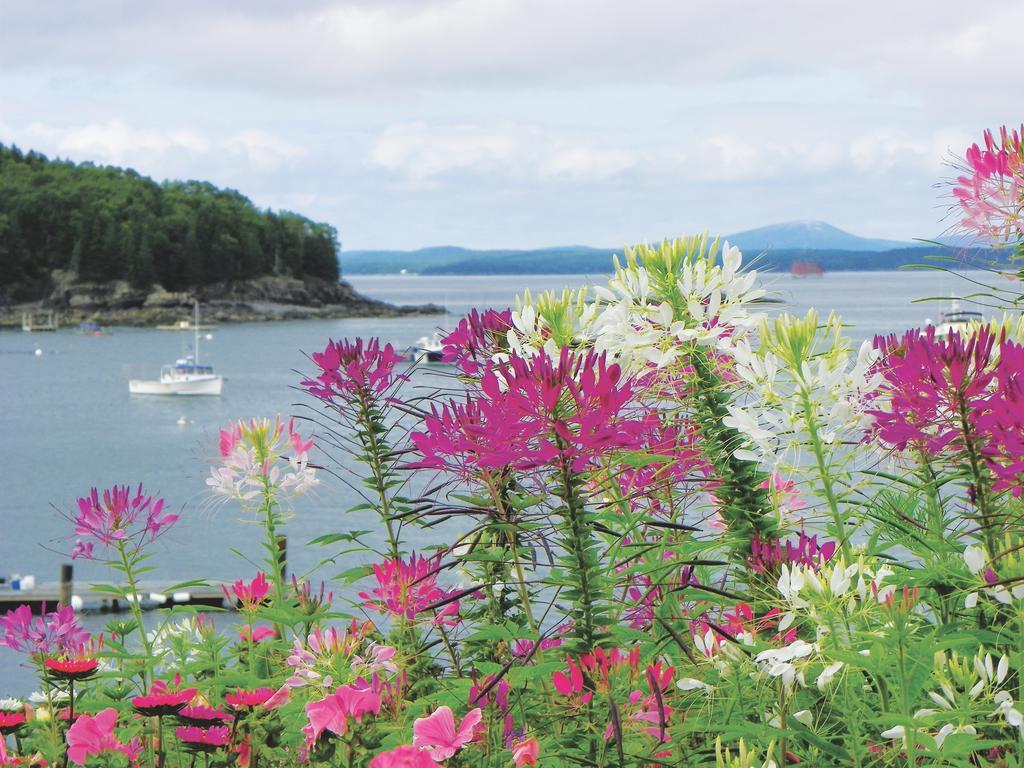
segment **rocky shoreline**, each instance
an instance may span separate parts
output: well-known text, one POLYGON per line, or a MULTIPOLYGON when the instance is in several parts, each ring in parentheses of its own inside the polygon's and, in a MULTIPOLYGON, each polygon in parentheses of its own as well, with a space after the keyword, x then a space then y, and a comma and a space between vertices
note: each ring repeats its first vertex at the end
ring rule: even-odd
POLYGON ((55 271, 51 277, 51 285, 42 300, 31 302, 13 302, 0 295, 0 328, 21 327, 23 313, 55 312, 62 326, 75 325, 84 321, 92 321, 101 325, 146 326, 176 323, 191 316, 194 301, 198 299, 203 323, 255 322, 304 319, 332 319, 442 314, 445 308, 434 305, 397 306, 363 296, 344 280, 336 284, 322 280, 267 276, 251 280, 201 286, 187 292, 169 292, 157 285, 147 290, 134 289, 126 280, 103 283, 84 283, 76 281, 73 274, 55 271))

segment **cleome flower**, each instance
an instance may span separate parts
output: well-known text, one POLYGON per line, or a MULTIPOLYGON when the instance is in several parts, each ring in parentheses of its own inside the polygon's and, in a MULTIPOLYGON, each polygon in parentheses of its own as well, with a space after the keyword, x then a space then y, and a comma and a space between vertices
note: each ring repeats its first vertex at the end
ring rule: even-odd
MULTIPOLYGON (((397 619, 415 621, 417 616, 432 609, 433 605, 451 596, 454 592, 445 590, 438 586, 437 579, 440 563, 440 555, 428 559, 413 552, 408 561, 389 559, 372 567, 378 585, 369 593, 364 592, 358 593, 367 608, 397 619)), ((434 624, 454 625, 458 623, 459 602, 455 600, 446 604, 438 609, 433 619, 434 624)))
POLYGON ((0 620, 0 628, 3 632, 3 643, 13 650, 42 658, 49 655, 73 656, 80 653, 90 641, 90 634, 80 626, 71 607, 65 606, 37 617, 33 616, 30 606, 23 605, 8 611, 0 620))
POLYGON ((346 339, 339 341, 330 341, 323 352, 310 355, 321 373, 314 378, 302 381, 302 386, 322 401, 341 404, 351 401, 371 399, 384 395, 396 381, 405 378, 394 373, 395 365, 404 359, 397 354, 390 343, 382 346, 379 339, 373 338, 366 341, 359 338, 353 341, 346 339))
POLYGON ((141 483, 133 494, 128 486, 117 486, 103 491, 102 496, 95 487, 88 495, 78 499, 78 514, 74 517, 75 535, 81 537, 76 542, 72 554, 73 559, 80 557, 91 559, 96 543, 106 547, 117 543, 132 544, 137 548, 152 541, 178 520, 178 515, 163 513, 164 500, 144 495, 141 483))
POLYGON ((206 483, 215 494, 243 502, 251 502, 272 489, 279 496, 300 496, 320 483, 315 469, 309 465, 308 453, 314 444, 312 439, 304 440, 295 429, 294 418, 285 423, 278 417, 272 421, 266 418, 235 422, 220 431, 221 465, 212 467, 206 483))

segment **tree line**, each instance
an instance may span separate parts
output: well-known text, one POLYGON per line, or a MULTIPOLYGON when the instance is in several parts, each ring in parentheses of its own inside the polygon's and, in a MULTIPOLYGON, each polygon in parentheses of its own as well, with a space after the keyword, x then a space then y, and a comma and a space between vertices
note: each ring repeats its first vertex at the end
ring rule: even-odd
POLYGON ((270 275, 309 276, 335 281, 339 278, 337 233, 333 227, 293 213, 261 210, 239 192, 199 181, 167 181, 159 183, 132 170, 48 158, 41 153, 0 145, 0 287, 39 283, 55 269, 73 270, 81 281, 129 280, 136 288, 148 288, 156 283, 171 291, 198 285, 270 275))

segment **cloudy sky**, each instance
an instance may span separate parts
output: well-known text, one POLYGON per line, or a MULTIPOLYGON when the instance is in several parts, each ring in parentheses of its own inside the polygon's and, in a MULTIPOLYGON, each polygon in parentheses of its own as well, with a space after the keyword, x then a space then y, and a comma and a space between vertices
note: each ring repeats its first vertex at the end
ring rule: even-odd
POLYGON ((944 229, 945 202, 933 185, 949 173, 943 162, 990 126, 1021 120, 1024 4, 1018 0, 793 1, 607 0, 217 0, 49 2, 0 0, 0 141, 79 161, 126 165, 155 178, 199 178, 239 189, 261 206, 291 209, 336 225, 346 248, 408 248, 447 243, 478 247, 523 247, 577 243, 612 246, 704 229, 725 233, 791 219, 822 219, 862 235, 902 239, 936 236, 944 229))

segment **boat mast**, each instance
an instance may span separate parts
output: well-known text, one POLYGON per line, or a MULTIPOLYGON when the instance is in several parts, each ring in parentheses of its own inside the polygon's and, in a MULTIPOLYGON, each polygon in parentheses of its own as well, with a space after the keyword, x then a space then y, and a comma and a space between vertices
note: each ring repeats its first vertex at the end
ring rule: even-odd
POLYGON ((198 368, 200 363, 199 354, 199 322, 198 317, 199 307, 198 300, 194 300, 194 305, 194 355, 194 365, 198 368))

